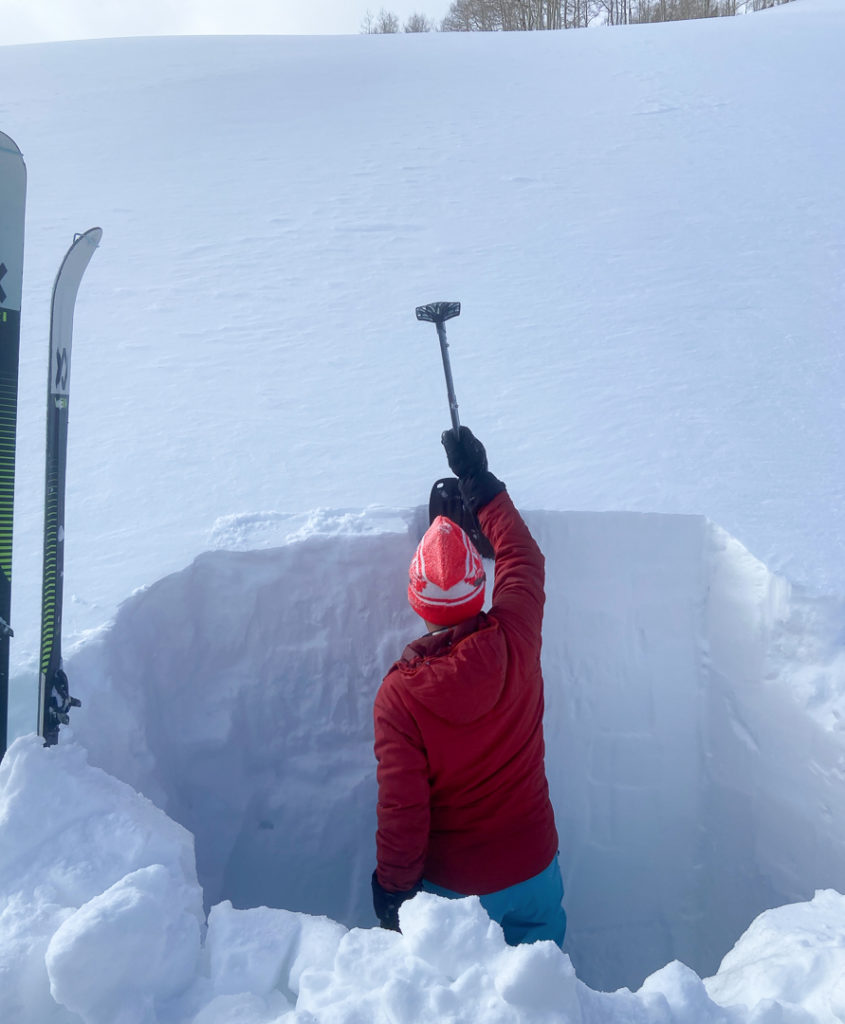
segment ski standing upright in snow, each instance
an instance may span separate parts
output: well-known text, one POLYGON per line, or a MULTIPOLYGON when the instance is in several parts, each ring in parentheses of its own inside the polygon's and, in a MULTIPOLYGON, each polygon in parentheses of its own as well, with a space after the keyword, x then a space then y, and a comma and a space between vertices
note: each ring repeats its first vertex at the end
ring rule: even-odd
POLYGON ((0 759, 5 755, 8 733, 9 660, 12 629, 10 625, 17 404, 26 186, 26 169, 21 152, 11 138, 0 132, 0 759))
POLYGON ((57 743, 60 724, 67 724, 70 708, 81 706, 81 702, 70 696, 67 677, 62 666, 61 640, 63 597, 65 497, 71 348, 75 302, 82 277, 102 236, 102 230, 97 227, 76 236, 61 265, 54 284, 51 309, 49 370, 47 400, 47 422, 41 639, 39 669, 39 695, 38 732, 47 747, 57 743))

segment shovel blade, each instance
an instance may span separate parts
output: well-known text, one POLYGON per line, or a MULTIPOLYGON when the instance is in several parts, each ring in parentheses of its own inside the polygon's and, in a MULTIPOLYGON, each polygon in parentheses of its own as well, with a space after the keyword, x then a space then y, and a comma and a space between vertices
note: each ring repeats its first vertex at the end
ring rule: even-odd
POLYGON ((429 501, 429 520, 430 524, 439 515, 443 515, 461 527, 468 535, 483 558, 495 558, 495 552, 489 539, 483 534, 477 516, 464 505, 457 478, 447 477, 436 481, 431 490, 429 501))

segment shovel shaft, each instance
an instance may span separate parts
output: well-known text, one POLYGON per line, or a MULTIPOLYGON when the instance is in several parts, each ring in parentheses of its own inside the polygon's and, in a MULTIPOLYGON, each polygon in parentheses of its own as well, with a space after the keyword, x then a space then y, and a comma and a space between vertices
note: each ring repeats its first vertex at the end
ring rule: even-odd
POLYGON ((436 327, 440 345, 441 353, 446 381, 448 398, 453 431, 458 435, 460 430, 460 425, 457 400, 455 394, 453 382, 445 328, 443 322, 437 322, 436 327))

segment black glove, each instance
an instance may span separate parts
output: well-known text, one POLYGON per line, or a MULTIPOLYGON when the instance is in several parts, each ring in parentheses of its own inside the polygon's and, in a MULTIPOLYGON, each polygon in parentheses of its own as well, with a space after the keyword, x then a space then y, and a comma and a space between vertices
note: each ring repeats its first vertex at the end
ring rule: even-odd
POLYGON ((449 467, 458 479, 463 501, 467 508, 474 513, 488 503, 499 493, 505 489, 505 484, 499 480, 488 470, 486 452, 483 445, 472 433, 468 427, 461 426, 458 436, 453 429, 442 432, 441 441, 446 451, 449 467))
POLYGON ((390 892, 384 889, 378 881, 376 871, 374 871, 372 877, 373 907, 382 928, 388 930, 399 931, 399 924, 398 911, 402 903, 416 895, 422 889, 421 882, 410 890, 401 892, 390 892))
POLYGON ((457 436, 454 428, 444 431, 441 437, 441 441, 446 451, 447 460, 450 468, 456 477, 461 479, 472 474, 478 474, 488 471, 487 455, 483 444, 476 438, 468 427, 462 425, 457 436))

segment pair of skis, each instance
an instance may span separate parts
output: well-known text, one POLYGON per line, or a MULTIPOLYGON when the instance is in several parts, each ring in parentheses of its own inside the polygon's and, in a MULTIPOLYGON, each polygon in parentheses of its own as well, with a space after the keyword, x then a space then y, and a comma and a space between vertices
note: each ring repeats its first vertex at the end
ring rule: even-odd
MULTIPOLYGON (((465 506, 459 488, 457 478, 447 477, 436 481, 431 490, 429 501, 429 523, 441 514, 459 525, 467 533, 482 557, 494 558, 495 554, 491 543, 482 531, 477 516, 465 506)), ((438 334, 448 397, 452 428, 456 435, 460 432, 460 424, 446 337, 445 321, 460 315, 461 307, 460 302, 437 302, 415 308, 417 320, 434 323, 438 334)))
MULTIPOLYGON (((44 556, 42 587, 42 612, 39 677, 38 731, 47 746, 57 743, 59 726, 67 722, 69 709, 81 703, 69 695, 67 679, 62 667, 61 642, 64 554, 64 517, 70 361, 74 305, 81 279, 103 233, 98 227, 76 236, 61 265, 54 284, 51 308, 45 489, 44 556)), ((12 633, 10 621, 17 407, 26 188, 26 169, 21 152, 13 140, 0 131, 0 760, 5 753, 8 740, 9 658, 12 633)))

